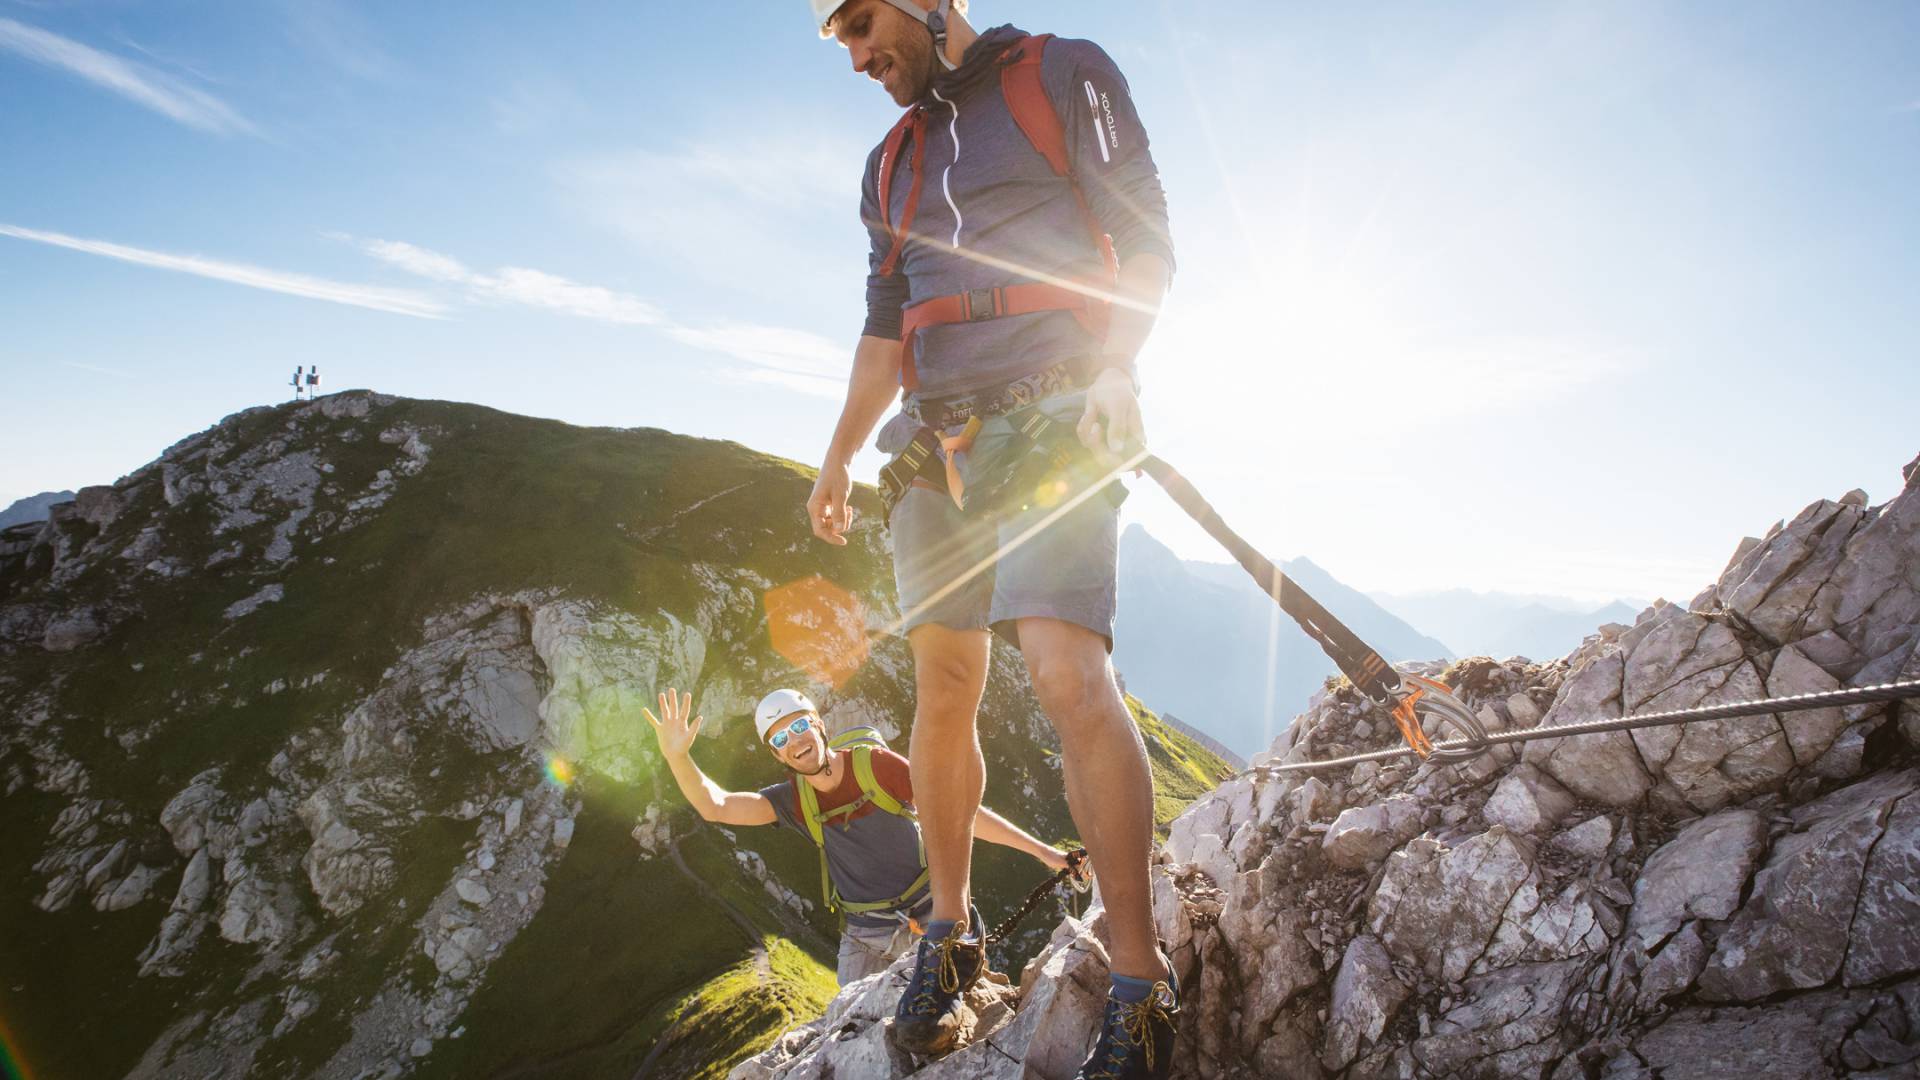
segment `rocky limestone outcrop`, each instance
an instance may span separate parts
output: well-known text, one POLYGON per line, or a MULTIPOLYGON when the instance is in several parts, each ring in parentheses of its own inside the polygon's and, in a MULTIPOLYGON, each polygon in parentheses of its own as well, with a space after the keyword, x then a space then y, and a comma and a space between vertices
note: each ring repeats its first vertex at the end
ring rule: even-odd
MULTIPOLYGON (((1531 742, 1443 768, 1404 759, 1306 775, 1270 768, 1387 747, 1392 725, 1345 684, 1320 697, 1251 769, 1195 803, 1173 826, 1155 865, 1155 918, 1185 989, 1175 1077, 1420 1077, 1637 1078, 1915 1076, 1920 1065, 1920 703, 1869 705, 1531 742)), ((1875 683, 1920 676, 1920 469, 1909 469, 1906 489, 1878 508, 1857 493, 1817 504, 1740 548, 1719 581, 1686 606, 1658 601, 1630 627, 1608 625, 1560 661, 1466 659, 1439 673, 1494 731, 1875 683)), ((904 966, 845 990, 829 1013, 733 1071, 734 1080, 843 1076, 1068 1077, 1084 1052, 1104 991, 1103 915, 1064 924, 1019 979, 1015 1010, 983 1023, 973 1045, 931 1064, 891 1054, 884 1036, 904 966)))

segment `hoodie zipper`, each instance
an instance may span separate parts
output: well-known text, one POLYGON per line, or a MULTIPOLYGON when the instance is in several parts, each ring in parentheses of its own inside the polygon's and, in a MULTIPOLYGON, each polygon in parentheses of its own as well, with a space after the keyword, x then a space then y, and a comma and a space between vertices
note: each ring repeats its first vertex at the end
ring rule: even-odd
POLYGON ((958 249, 963 221, 962 214, 951 192, 950 179, 952 168, 957 164, 960 152, 960 145, 957 132, 958 111, 957 104, 943 97, 935 86, 932 90, 933 98, 949 107, 952 113, 950 120, 949 131, 954 147, 952 161, 943 172, 942 185, 943 194, 954 216, 955 222, 951 243, 952 248, 958 249))

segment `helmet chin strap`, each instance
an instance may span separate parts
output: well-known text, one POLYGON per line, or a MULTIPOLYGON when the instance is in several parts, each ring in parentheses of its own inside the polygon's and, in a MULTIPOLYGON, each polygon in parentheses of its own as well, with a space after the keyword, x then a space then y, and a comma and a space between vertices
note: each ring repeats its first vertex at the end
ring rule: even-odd
POLYGON ((954 70, 959 66, 947 57, 948 18, 951 12, 952 0, 938 0, 935 9, 929 13, 911 0, 888 0, 892 5, 926 25, 934 40, 936 58, 945 70, 954 70))

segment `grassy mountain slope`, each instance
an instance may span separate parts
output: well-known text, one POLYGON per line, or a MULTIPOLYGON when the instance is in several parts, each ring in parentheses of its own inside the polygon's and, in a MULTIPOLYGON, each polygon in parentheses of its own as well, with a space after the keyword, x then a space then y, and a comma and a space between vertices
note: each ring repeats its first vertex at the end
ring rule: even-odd
MULTIPOLYGON (((693 689, 709 721, 695 755, 721 784, 746 789, 778 779, 746 716, 761 689, 809 680, 769 644, 765 591, 818 575, 860 602, 870 629, 893 615, 890 569, 871 492, 857 496, 866 524, 844 550, 813 542, 798 511, 812 478, 802 467, 737 446, 646 430, 584 429, 470 406, 346 393, 309 404, 250 410, 174 447, 152 465, 57 510, 30 552, 0 558, 0 799, 10 827, 0 841, 1 1009, 36 1076, 68 1077, 253 1071, 261 1075, 353 1076, 360 1067, 438 1076, 689 1075, 755 1049, 829 995, 835 920, 818 905, 815 853, 800 836, 774 829, 723 831, 695 821, 672 789, 636 709, 664 684, 693 689)), ((1045 838, 1070 838, 1054 744, 1016 657, 997 648, 981 725, 992 777, 987 797, 1045 838)), ((884 638, 844 686, 812 685, 833 724, 878 722, 904 748, 911 716, 911 666, 902 641, 884 638)), ((1219 760, 1138 709, 1154 760, 1163 821, 1222 774, 1219 760)), ((1030 860, 983 848, 976 885, 991 920, 1040 873, 1030 860)), ((1038 918, 1001 962, 1015 962, 1045 937, 1038 918)))

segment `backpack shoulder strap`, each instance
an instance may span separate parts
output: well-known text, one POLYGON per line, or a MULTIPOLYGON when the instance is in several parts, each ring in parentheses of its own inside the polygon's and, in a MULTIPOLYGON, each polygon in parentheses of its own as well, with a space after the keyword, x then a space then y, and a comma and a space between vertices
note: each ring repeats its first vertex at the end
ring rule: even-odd
POLYGON ((824 833, 823 820, 817 795, 810 784, 802 782, 796 777, 791 782, 796 791, 802 820, 810 837, 814 843, 824 849, 824 833))
POLYGON ((921 191, 925 141, 925 111, 917 105, 907 110, 887 134, 877 166, 876 190, 880 223, 891 238, 893 244, 878 271, 883 277, 894 273, 917 209, 921 191), (901 221, 896 229, 891 217, 892 179, 902 151, 909 139, 913 142, 909 165, 911 185, 901 221))
POLYGON ((1045 48, 1052 34, 1031 35, 1014 44, 1005 55, 1001 69, 1002 92, 1013 119, 1035 149, 1043 155, 1056 175, 1072 180, 1072 173, 1063 125, 1042 80, 1042 64, 1045 48))
POLYGON ((851 754, 854 775, 863 793, 872 804, 890 814, 897 816, 912 816, 905 808, 903 804, 879 783, 872 769, 872 745, 864 744, 855 747, 851 754))
MULTIPOLYGON (((1108 281, 1117 280, 1118 263, 1111 239, 1095 214, 1072 168, 1063 124, 1042 79, 1042 66, 1046 45, 1053 35, 1042 34, 1025 37, 1002 54, 1001 81, 1003 96, 1013 120, 1057 176, 1067 180, 1077 202, 1094 248, 1104 265, 1108 281)), ((1096 339, 1105 339, 1108 315, 1104 303, 1076 316, 1096 339)))

